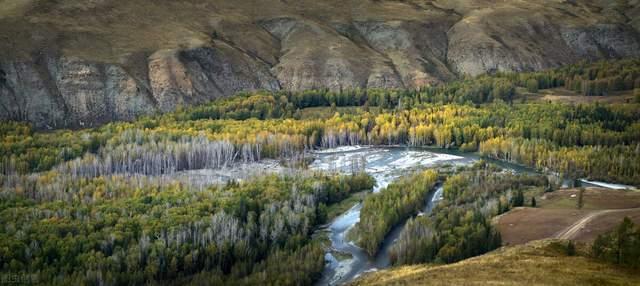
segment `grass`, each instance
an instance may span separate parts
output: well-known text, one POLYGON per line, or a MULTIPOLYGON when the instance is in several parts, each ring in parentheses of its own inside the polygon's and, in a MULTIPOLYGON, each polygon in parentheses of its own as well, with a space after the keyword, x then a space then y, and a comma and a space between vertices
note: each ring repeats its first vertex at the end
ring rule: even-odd
POLYGON ((356 204, 363 201, 364 197, 371 191, 360 191, 362 192, 353 193, 347 198, 338 203, 333 204, 327 207, 327 221, 329 222, 348 210, 356 204))
POLYGON ((338 251, 331 251, 332 255, 339 261, 343 261, 346 260, 351 259, 353 258, 352 254, 346 252, 338 251))
POLYGON ((558 233, 569 227, 581 218, 587 215, 588 211, 584 210, 568 209, 554 209, 532 208, 524 207, 526 208, 516 208, 502 215, 495 220, 502 237, 503 245, 513 245, 526 243, 530 241, 553 237, 558 233))
POLYGON ((602 215, 588 223, 585 227, 588 231, 582 231, 574 238, 579 241, 594 241, 598 235, 610 231, 614 227, 620 224, 623 220, 626 217, 632 220, 636 225, 640 223, 640 209, 631 210, 618 212, 607 213, 606 215, 602 215))
MULTIPOLYGON (((145 0, 108 0, 92 1, 70 0, 0 0, 0 42, 1 58, 13 59, 17 57, 22 58, 43 50, 52 50, 94 61, 117 62, 133 54, 149 54, 158 50, 191 47, 209 44, 214 31, 229 40, 244 47, 255 48, 271 57, 270 37, 257 23, 263 20, 282 17, 295 17, 328 20, 343 20, 352 18, 351 10, 362 5, 357 1, 346 2, 335 0, 318 1, 304 0, 293 2, 274 0, 252 1, 198 0, 175 0, 167 1, 145 0)), ((368 15, 378 18, 388 16, 403 16, 409 19, 419 19, 424 16, 408 4, 375 4, 381 10, 367 10, 368 15)))
MULTIPOLYGON (((640 207, 640 193, 632 191, 612 190, 597 188, 586 188, 583 197, 583 210, 619 209, 632 208, 636 208, 640 207)), ((545 194, 545 199, 537 198, 538 207, 549 209, 577 209, 577 200, 579 189, 567 189, 565 190, 560 190, 550 193, 545 194), (575 195, 575 197, 570 196, 575 195)))
POLYGON ((532 93, 519 86, 516 90, 516 95, 514 98, 514 102, 555 102, 572 104, 591 103, 599 102, 600 103, 632 103, 636 101, 636 96, 640 93, 640 89, 625 91, 612 92, 610 95, 604 96, 585 96, 573 91, 561 87, 548 89, 542 89, 535 93, 532 93))
POLYGON ((640 285, 640 272, 597 261, 581 256, 566 256, 564 249, 565 242, 554 240, 543 240, 513 247, 505 247, 485 255, 480 256, 449 265, 419 265, 394 268, 365 275, 351 284, 355 285, 640 285))

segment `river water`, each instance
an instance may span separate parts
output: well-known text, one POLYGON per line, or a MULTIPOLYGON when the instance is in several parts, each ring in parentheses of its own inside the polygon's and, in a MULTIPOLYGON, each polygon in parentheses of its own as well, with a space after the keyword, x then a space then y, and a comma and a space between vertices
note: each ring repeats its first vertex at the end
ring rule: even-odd
MULTIPOLYGON (((377 183, 372 192, 378 192, 400 176, 415 170, 447 164, 467 165, 477 160, 477 157, 445 152, 435 149, 396 147, 359 147, 350 146, 319 151, 314 153, 315 159, 309 168, 315 170, 346 172, 351 172, 354 164, 364 165, 364 170, 372 176, 377 183)), ((348 282, 365 272, 386 268, 390 265, 388 251, 398 237, 403 227, 404 223, 392 229, 383 242, 381 248, 376 257, 369 257, 367 253, 346 238, 348 231, 358 222, 362 205, 358 203, 330 223, 326 230, 332 245, 333 250, 326 253, 325 258, 327 263, 321 279, 317 285, 340 285, 348 282), (338 259, 333 255, 337 252, 347 253, 352 258, 338 259)), ((422 213, 428 215, 433 207, 435 202, 442 198, 442 190, 439 186, 436 191, 429 194, 422 213)))

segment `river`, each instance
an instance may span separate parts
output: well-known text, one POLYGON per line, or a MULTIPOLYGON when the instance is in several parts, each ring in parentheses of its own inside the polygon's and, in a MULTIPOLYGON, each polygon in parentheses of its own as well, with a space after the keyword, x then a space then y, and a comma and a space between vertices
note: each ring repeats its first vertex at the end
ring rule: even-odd
MULTIPOLYGON (((394 180, 415 170, 446 165, 468 165, 480 159, 476 153, 464 153, 434 148, 344 146, 336 148, 315 151, 310 154, 314 159, 309 168, 313 170, 347 173, 352 172, 354 164, 364 165, 364 170, 374 178, 376 182, 373 192, 378 192, 394 180)), ((349 282, 363 273, 389 267, 390 263, 388 252, 400 234, 406 221, 394 227, 385 238, 376 257, 371 257, 362 249, 346 238, 347 233, 359 221, 362 204, 358 203, 336 218, 321 231, 327 232, 333 248, 325 254, 326 266, 318 285, 339 285, 349 282), (335 253, 345 253, 336 258, 335 253)), ((277 160, 266 159, 259 162, 240 163, 221 169, 188 170, 165 176, 167 180, 178 180, 189 184, 197 188, 205 188, 213 184, 223 183, 231 179, 239 180, 258 175, 290 172, 295 175, 295 170, 281 166, 277 160)), ((420 215, 429 215, 436 202, 442 198, 442 189, 439 185, 435 191, 429 193, 425 202, 425 206, 420 215)), ((521 173, 538 173, 533 169, 519 165, 495 160, 486 160, 506 169, 521 173)), ((611 188, 634 188, 628 186, 594 182, 583 180, 582 184, 586 186, 594 185, 611 188)))
MULTIPOLYGON (((345 146, 336 148, 315 151, 310 154, 314 159, 309 168, 314 170, 350 173, 355 164, 364 165, 364 170, 372 176, 376 182, 373 192, 378 192, 394 180, 415 170, 446 165, 468 165, 480 159, 477 153, 464 153, 434 148, 345 146)), ((336 218, 326 228, 319 230, 327 232, 333 248, 325 254, 326 266, 318 285, 339 285, 349 282, 363 273, 389 267, 390 263, 388 251, 399 236, 406 221, 394 227, 385 238, 376 257, 369 257, 367 253, 346 238, 347 233, 359 220, 362 205, 358 203, 336 218), (334 253, 345 253, 348 258, 336 258, 334 253)), ((281 166, 278 160, 267 159, 258 162, 240 163, 221 169, 188 170, 169 175, 164 179, 181 181, 197 188, 205 188, 213 184, 223 183, 231 179, 240 180, 254 176, 272 173, 294 173, 297 171, 281 166)), ((437 187, 435 191, 429 193, 421 215, 429 215, 435 204, 442 197, 442 187, 437 187)), ((486 160, 506 169, 521 173, 538 173, 533 169, 519 165, 495 160, 486 160)), ((612 188, 634 188, 628 186, 594 182, 584 180, 583 185, 587 186, 591 185, 612 188)), ((564 180, 566 185, 569 180, 564 180)))
MULTIPOLYGON (((455 164, 466 165, 478 160, 477 156, 448 153, 441 150, 424 148, 388 147, 366 147, 351 146, 319 151, 314 153, 315 159, 309 169, 350 173, 355 162, 362 162, 364 157, 364 170, 372 176, 377 183, 372 192, 378 192, 398 177, 415 170, 447 164, 455 164)), ((358 222, 362 205, 358 203, 346 212, 336 218, 327 227, 328 234, 333 250, 325 253, 326 266, 318 285, 338 285, 346 283, 363 273, 388 267, 390 264, 388 251, 398 237, 405 223, 395 227, 386 237, 376 257, 369 257, 367 253, 346 238, 347 233, 358 222), (351 258, 338 259, 334 256, 338 252, 347 253, 351 258)), ((428 215, 433 207, 435 202, 441 199, 442 190, 439 186, 435 192, 430 192, 423 210, 423 215, 428 215)))

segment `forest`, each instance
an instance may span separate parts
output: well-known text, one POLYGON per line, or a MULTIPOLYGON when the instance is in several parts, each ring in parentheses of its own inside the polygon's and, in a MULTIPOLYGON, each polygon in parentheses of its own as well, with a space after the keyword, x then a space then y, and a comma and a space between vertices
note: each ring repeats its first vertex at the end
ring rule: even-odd
POLYGON ((640 112, 637 104, 577 105, 534 103, 512 106, 499 102, 477 107, 466 105, 432 105, 409 110, 391 110, 380 113, 337 114, 327 119, 212 120, 176 121, 166 116, 153 119, 146 118, 132 123, 113 123, 94 130, 58 131, 51 133, 34 132, 27 126, 17 123, 2 123, 3 141, 0 149, 2 154, 0 168, 3 174, 24 174, 49 170, 53 168, 79 176, 94 176, 128 172, 150 175, 168 173, 186 169, 220 167, 238 161, 257 161, 264 158, 302 158, 306 150, 357 144, 378 145, 436 146, 470 152, 478 150, 485 156, 526 165, 543 170, 549 170, 574 178, 582 177, 638 185, 640 181, 640 112), (158 123, 157 127, 145 128, 149 121, 158 123))
POLYGON ((360 215, 360 221, 356 226, 354 230, 357 236, 356 243, 365 249, 371 256, 375 255, 388 232, 396 225, 410 216, 414 215, 424 207, 428 192, 434 191, 433 188, 437 181, 438 173, 433 170, 427 170, 412 175, 404 176, 389 185, 378 193, 367 196, 364 200, 360 215))
MULTIPOLYGON (((612 96, 640 88, 640 60, 632 59, 577 64, 547 71, 465 77, 449 83, 412 90, 387 90, 379 89, 331 91, 323 89, 298 92, 257 91, 220 99, 200 106, 180 107, 174 112, 145 116, 130 122, 113 122, 97 128, 73 130, 37 130, 24 123, 0 121, 0 273, 40 273, 38 277, 61 284, 116 285, 124 284, 181 283, 304 285, 313 284, 324 266, 324 247, 310 237, 311 232, 326 221, 327 206, 340 202, 354 192, 372 189, 375 180, 357 171, 352 174, 312 173, 304 169, 312 150, 354 145, 433 147, 478 153, 483 157, 525 165, 539 171, 573 179, 584 178, 640 186, 640 102, 571 104, 526 99, 539 90, 561 87, 589 96, 612 96), (189 170, 224 169, 240 163, 258 162, 269 158, 301 169, 292 174, 270 175, 201 188, 170 179, 170 175, 189 170), (327 116, 310 116, 310 111, 326 111, 327 116)), ((500 244, 500 236, 487 220, 523 202, 522 189, 548 185, 541 177, 507 174, 485 162, 446 177, 444 199, 430 216, 410 219, 393 251, 393 263, 452 262, 492 250, 500 244)), ((417 213, 441 175, 432 170, 406 175, 378 193, 365 196, 356 241, 372 256, 393 226, 417 213)), ((618 238, 612 234, 601 239, 597 256, 611 260, 616 251, 610 242, 618 238)))
POLYGON ((39 280, 57 284, 117 285, 154 283, 215 277, 213 284, 225 284, 248 277, 257 282, 279 284, 309 284, 318 277, 324 266, 324 250, 309 238, 315 227, 326 220, 326 205, 337 202, 353 192, 371 189, 374 183, 368 175, 361 173, 344 176, 302 173, 291 176, 270 175, 239 183, 232 181, 222 186, 213 186, 205 190, 195 190, 184 184, 164 182, 145 177, 111 176, 77 180, 51 172, 34 179, 30 178, 23 182, 1 182, 5 185, 15 184, 10 190, 3 189, 0 217, 4 223, 0 231, 0 254, 3 273, 38 273, 39 280), (287 261, 299 271, 280 271, 276 265, 287 261))
POLYGON ((443 200, 438 203, 430 215, 409 219, 398 240, 392 247, 390 251, 390 258, 393 265, 416 264, 429 262, 440 263, 451 263, 488 252, 501 246, 500 232, 491 224, 491 219, 495 216, 505 212, 514 207, 523 206, 525 199, 522 192, 528 188, 543 188, 549 184, 545 176, 539 175, 515 174, 504 172, 497 166, 481 161, 472 166, 459 169, 454 174, 447 177, 443 187, 443 200))

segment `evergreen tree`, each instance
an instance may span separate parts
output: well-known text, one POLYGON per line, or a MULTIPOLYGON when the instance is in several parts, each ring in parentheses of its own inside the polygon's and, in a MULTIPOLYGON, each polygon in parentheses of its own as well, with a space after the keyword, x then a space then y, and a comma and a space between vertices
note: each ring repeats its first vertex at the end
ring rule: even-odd
POLYGON ((581 187, 578 192, 577 199, 577 208, 581 210, 584 204, 584 198, 583 200, 585 189, 582 187, 581 187))
POLYGON ((514 207, 520 207, 524 205, 524 195, 522 191, 521 190, 517 190, 515 195, 511 199, 511 206, 514 207))
POLYGON ((572 240, 569 240, 566 248, 566 252, 568 256, 575 256, 576 254, 575 244, 574 244, 572 240))
POLYGON ((591 253, 592 256, 598 259, 613 263, 624 265, 635 268, 640 268, 640 229, 638 229, 628 217, 625 217, 621 223, 613 230, 607 233, 599 235, 595 240, 592 246, 591 253))

